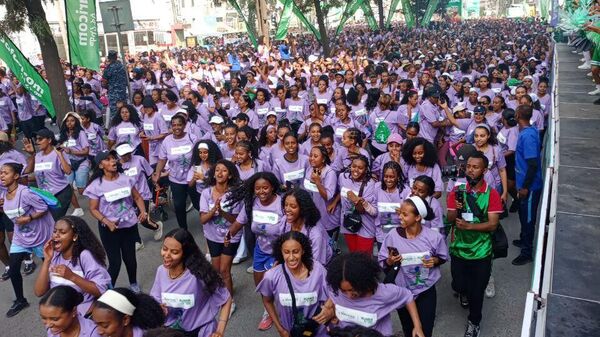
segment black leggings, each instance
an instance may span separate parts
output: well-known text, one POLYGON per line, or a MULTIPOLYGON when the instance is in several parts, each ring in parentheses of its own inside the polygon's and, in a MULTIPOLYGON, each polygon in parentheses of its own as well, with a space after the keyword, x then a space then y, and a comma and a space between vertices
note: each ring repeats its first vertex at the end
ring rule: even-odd
POLYGON ((188 229, 186 208, 187 204, 187 196, 189 195, 193 205, 194 205, 194 208, 198 209, 199 201, 199 195, 195 187, 190 187, 186 184, 178 184, 170 181, 170 186, 173 199, 175 212, 177 221, 180 228, 188 229))
POLYGON ((60 202, 61 203, 61 207, 57 209, 49 209, 53 219, 56 221, 66 215, 68 209, 71 204, 71 200, 73 193, 73 188, 69 183, 66 187, 55 195, 60 202))
MULTIPOLYGON (((431 288, 419 294, 415 300, 423 331, 426 337, 431 337, 433 330, 435 318, 437 299, 435 284, 431 288)), ((405 307, 401 309, 398 309, 398 313, 402 326, 404 336, 412 336, 412 331, 414 327, 408 310, 405 307)))
POLYGON ((23 289, 23 279, 20 271, 22 262, 30 258, 30 254, 25 252, 21 253, 13 253, 9 254, 9 273, 11 281, 17 300, 24 300, 23 289))
POLYGON ((130 284, 137 283, 137 265, 135 245, 136 239, 138 235, 137 225, 128 228, 118 229, 112 232, 105 226, 98 223, 100 238, 106 252, 108 260, 108 272, 111 278, 112 285, 115 286, 121 267, 121 260, 124 262, 128 276, 130 284))

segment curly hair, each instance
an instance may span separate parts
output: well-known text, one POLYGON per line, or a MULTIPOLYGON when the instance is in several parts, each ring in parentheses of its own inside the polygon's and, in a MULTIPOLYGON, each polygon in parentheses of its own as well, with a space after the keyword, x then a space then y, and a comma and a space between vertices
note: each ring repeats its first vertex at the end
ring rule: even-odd
POLYGON ((380 89, 376 88, 372 88, 367 91, 367 99, 365 105, 365 109, 366 107, 367 111, 371 111, 377 106, 381 92, 380 89))
POLYGON ((204 181, 207 186, 216 186, 215 171, 216 166, 220 164, 225 166, 229 172, 228 187, 230 188, 238 186, 241 184, 241 181, 238 169, 237 168, 234 163, 228 160, 224 159, 220 159, 215 163, 207 173, 204 181))
POLYGON ((304 224, 307 228, 311 228, 316 226, 321 217, 319 210, 314 203, 311 194, 306 190, 295 187, 285 192, 281 199, 282 205, 282 209, 286 208, 285 207, 285 201, 287 197, 291 196, 295 197, 300 209, 300 216, 304 219, 304 224))
POLYGON ((79 261, 79 257, 84 250, 88 250, 91 254, 97 263, 105 267, 106 267, 106 254, 102 245, 94 233, 93 233, 84 219, 76 216, 63 216, 55 222, 63 221, 70 226, 74 234, 78 236, 78 239, 73 242, 72 249, 72 263, 76 266, 79 261))
POLYGON ((206 144, 208 147, 208 157, 207 161, 212 167, 219 160, 223 159, 222 153, 218 145, 213 141, 209 139, 205 139, 199 141, 195 143, 192 152, 192 156, 191 161, 192 165, 200 165, 201 163, 198 146, 201 144, 206 144))
POLYGON ((189 120, 193 122, 195 124, 199 116, 199 113, 193 103, 189 100, 185 100, 185 101, 181 103, 181 107, 185 110, 187 111, 188 116, 189 120))
POLYGON ((142 122, 137 110, 133 105, 129 104, 128 104, 119 109, 119 112, 115 114, 110 123, 110 127, 114 127, 118 125, 122 122, 123 122, 120 111, 124 108, 126 108, 130 114, 129 118, 129 122, 136 126, 140 127, 142 126, 142 122))
POLYGON ((75 126, 73 132, 73 138, 78 140, 80 132, 83 131, 80 120, 74 116, 72 115, 68 115, 61 124, 60 129, 60 134, 59 138, 58 143, 61 144, 67 141, 69 137, 66 123, 68 118, 73 118, 75 121, 75 126))
POLYGON ((273 172, 256 172, 242 184, 232 190, 225 203, 226 207, 231 207, 240 202, 244 203, 246 213, 248 221, 247 225, 252 224, 252 210, 255 197, 254 188, 256 181, 262 178, 270 183, 273 189, 273 194, 276 195, 279 191, 280 182, 273 172))
POLYGON ((203 282, 209 294, 214 294, 217 289, 224 286, 224 283, 220 275, 204 257, 204 255, 196 243, 192 235, 186 229, 178 228, 171 231, 165 235, 165 238, 173 238, 182 245, 183 264, 190 272, 190 273, 203 282))
POLYGON ((270 127, 275 128, 275 129, 277 128, 271 125, 265 125, 260 129, 258 143, 259 146, 262 147, 266 146, 268 141, 268 136, 267 134, 270 127))
MULTIPOLYGON (((385 163, 381 171, 382 173, 382 177, 385 175, 386 170, 391 169, 396 172, 397 176, 397 185, 396 187, 398 188, 399 192, 402 192, 407 181, 407 179, 402 170, 402 168, 400 164, 394 161, 390 161, 386 163, 385 163)), ((382 190, 386 191, 386 186, 384 181, 385 180, 381 179, 381 186, 382 190)))
POLYGON ((289 240, 293 240, 297 242, 301 245, 303 252, 301 260, 305 267, 311 272, 314 264, 311 241, 305 234, 295 231, 290 231, 281 235, 276 239, 272 243, 273 252, 273 256, 278 263, 283 266, 285 262, 282 251, 282 247, 285 242, 289 240))
POLYGON ((350 127, 352 128, 348 128, 345 132, 348 132, 349 138, 353 140, 355 145, 359 146, 359 148, 362 144, 363 138, 363 134, 359 129, 355 127, 350 127))
POLYGON ((377 263, 370 255, 360 252, 347 253, 336 256, 327 266, 327 272, 326 281, 333 291, 335 295, 338 295, 342 281, 348 281, 352 286, 352 288, 362 296, 368 293, 376 291, 379 284, 379 276, 381 269, 377 263))
MULTIPOLYGON (((321 145, 316 145, 318 146, 313 146, 311 150, 312 152, 312 149, 317 149, 321 154, 323 158, 323 161, 325 165, 331 165, 331 159, 330 159, 326 149, 325 147, 321 145)), ((323 138, 322 136, 321 139, 323 138)))
MULTIPOLYGON (((152 297, 146 294, 141 293, 137 294, 127 288, 114 288, 112 290, 124 296, 135 308, 135 309, 131 317, 131 322, 133 326, 146 330, 161 327, 165 323, 165 318, 163 310, 159 303, 152 297)), ((93 307, 95 309, 104 309, 112 311, 118 320, 122 320, 125 315, 106 303, 98 301, 96 301, 93 307)))
MULTIPOLYGON (((369 163, 369 159, 364 155, 362 154, 358 154, 350 157, 353 163, 355 160, 359 160, 364 162, 366 167, 365 175, 364 175, 362 183, 363 182, 367 182, 372 179, 371 170, 369 163)), ((351 175, 350 172, 352 164, 344 169, 343 173, 346 178, 350 178, 351 175)))
POLYGON ((271 99, 271 95, 270 95, 269 91, 263 88, 257 88, 256 91, 257 95, 259 93, 257 92, 262 92, 265 98, 265 102, 267 102, 271 99))
POLYGON ((8 152, 12 150, 14 150, 14 148, 11 142, 9 141, 0 141, 0 155, 8 152))
POLYGON ((414 149, 418 146, 423 146, 424 151, 424 155, 423 159, 422 164, 428 167, 434 167, 437 162, 437 156, 435 147, 432 143, 425 139, 420 137, 417 137, 406 142, 402 149, 402 157, 407 164, 412 165, 416 165, 417 163, 413 157, 413 153, 414 149))

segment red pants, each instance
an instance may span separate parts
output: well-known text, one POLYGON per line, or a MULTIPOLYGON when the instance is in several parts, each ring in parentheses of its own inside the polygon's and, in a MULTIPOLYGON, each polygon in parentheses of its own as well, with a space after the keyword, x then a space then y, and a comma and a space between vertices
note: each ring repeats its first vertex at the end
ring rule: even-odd
POLYGON ((350 252, 362 252, 372 256, 373 252, 374 238, 365 238, 360 236, 356 234, 343 234, 347 245, 350 252))

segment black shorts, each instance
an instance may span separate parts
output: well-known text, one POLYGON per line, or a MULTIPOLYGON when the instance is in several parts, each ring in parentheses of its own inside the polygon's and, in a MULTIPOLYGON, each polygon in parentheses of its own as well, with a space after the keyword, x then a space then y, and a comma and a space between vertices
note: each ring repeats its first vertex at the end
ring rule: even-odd
POLYGON ((7 217, 5 213, 0 213, 0 231, 3 232, 13 232, 14 230, 14 223, 7 217))
POLYGON ((505 157, 506 164, 506 168, 505 168, 507 175, 507 179, 510 180, 514 181, 516 179, 515 168, 515 154, 505 157))
POLYGON ((239 242, 235 243, 230 243, 227 247, 222 243, 212 241, 207 239, 208 248, 210 253, 211 257, 218 257, 222 255, 232 256, 236 256, 237 250, 240 244, 239 242))

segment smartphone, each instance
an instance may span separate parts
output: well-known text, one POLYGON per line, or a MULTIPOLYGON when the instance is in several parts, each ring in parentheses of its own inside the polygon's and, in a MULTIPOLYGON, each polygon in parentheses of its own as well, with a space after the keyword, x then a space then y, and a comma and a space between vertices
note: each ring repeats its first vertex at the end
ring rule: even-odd
POLYGON ((400 255, 397 248, 393 247, 388 247, 387 246, 388 250, 390 256, 395 256, 393 257, 400 255))

